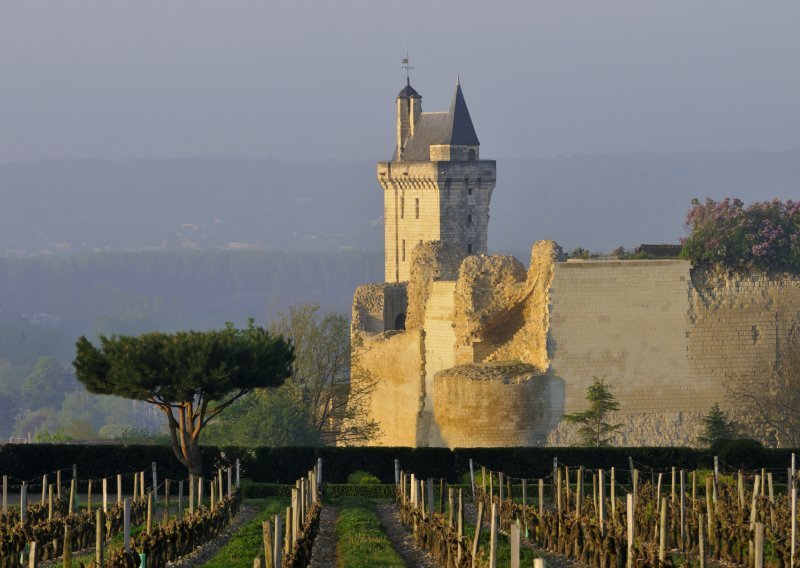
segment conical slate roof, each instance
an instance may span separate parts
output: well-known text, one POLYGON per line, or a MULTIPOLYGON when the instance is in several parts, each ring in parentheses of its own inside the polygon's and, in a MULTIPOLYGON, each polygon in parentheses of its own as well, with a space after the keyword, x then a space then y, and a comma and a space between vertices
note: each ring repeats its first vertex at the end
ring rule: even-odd
POLYGON ((423 112, 415 129, 414 135, 409 139, 402 157, 402 161, 430 161, 430 145, 480 146, 459 82, 456 89, 448 112, 423 112))
POLYGON ((456 89, 451 104, 448 117, 451 122, 449 136, 449 141, 441 142, 444 144, 470 146, 476 146, 480 144, 476 133, 461 89, 460 82, 457 82, 456 89))
POLYGON ((410 85, 410 81, 411 80, 407 79, 407 84, 398 94, 397 98, 421 98, 417 91, 410 85))

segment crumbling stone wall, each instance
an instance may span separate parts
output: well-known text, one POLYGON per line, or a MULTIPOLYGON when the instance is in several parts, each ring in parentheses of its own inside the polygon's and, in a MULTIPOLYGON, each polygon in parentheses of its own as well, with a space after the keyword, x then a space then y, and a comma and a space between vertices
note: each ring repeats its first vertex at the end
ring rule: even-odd
POLYGON ((510 363, 501 362, 462 365, 437 373, 435 379, 435 419, 443 445, 450 447, 479 447, 543 445, 550 420, 550 408, 549 401, 556 393, 557 388, 549 376, 540 374, 535 367, 522 363, 510 363))
POLYGON ((522 360, 544 371, 548 368, 547 339, 549 324, 549 291, 556 262, 563 258, 563 252, 554 241, 539 241, 532 247, 530 267, 526 273, 521 263, 511 256, 471 257, 462 264, 456 288, 456 310, 454 323, 457 335, 458 350, 457 359, 459 363, 510 360, 522 360))
POLYGON ((371 444, 390 446, 418 446, 417 431, 424 393, 424 377, 421 373, 423 354, 422 332, 418 330, 411 331, 391 331, 373 336, 360 336, 361 347, 357 360, 360 368, 356 372, 365 371, 373 375, 378 379, 377 386, 371 397, 369 411, 371 417, 379 422, 382 434, 371 444))
POLYGON ((370 283, 357 287, 354 296, 352 311, 352 321, 351 325, 353 329, 370 334, 381 333, 385 331, 396 329, 395 323, 399 315, 407 312, 407 296, 405 283, 370 283))
MULTIPOLYGON (((409 331, 385 336, 368 346, 367 363, 385 382, 373 400, 373 414, 385 427, 380 444, 498 446, 525 444, 569 445, 576 441, 575 428, 562 422, 562 415, 586 409, 585 392, 595 377, 606 379, 621 407, 613 419, 624 424, 614 443, 621 445, 694 445, 701 428, 700 418, 716 403, 731 410, 726 390, 732 376, 767 370, 779 364, 790 335, 797 333, 800 322, 800 277, 793 275, 741 275, 708 273, 680 260, 562 262, 560 249, 551 240, 534 244, 528 272, 512 257, 475 255, 459 261, 459 254, 432 244, 420 250, 417 279, 409 283, 409 331), (530 375, 486 373, 500 362, 530 365, 530 375)), ((369 316, 372 293, 362 292, 356 303, 369 316)))
POLYGON ((461 245, 452 243, 437 241, 422 242, 413 249, 411 262, 410 277, 408 284, 408 311, 406 321, 406 329, 422 329, 425 319, 425 311, 432 283, 437 280, 452 281, 458 277, 459 268, 466 255, 461 245))

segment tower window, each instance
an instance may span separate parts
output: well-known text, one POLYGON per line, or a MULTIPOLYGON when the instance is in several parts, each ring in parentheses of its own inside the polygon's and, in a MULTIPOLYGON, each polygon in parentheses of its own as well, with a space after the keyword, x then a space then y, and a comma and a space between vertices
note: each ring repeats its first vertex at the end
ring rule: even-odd
POLYGON ((419 219, 420 208, 419 205, 419 198, 415 198, 415 213, 416 219, 419 219))
POLYGON ((468 254, 472 254, 473 250, 472 244, 470 243, 468 244, 467 245, 467 250, 468 254))
POLYGON ((467 216, 467 224, 472 224, 472 216, 473 215, 469 214, 467 216))
POLYGON ((405 261, 406 259, 406 242, 404 238, 402 241, 402 261, 405 261))
POLYGON ((404 217, 404 197, 401 197, 400 202, 400 218, 403 219, 404 217))
POLYGON ((474 188, 470 187, 468 189, 468 195, 472 195, 473 191, 473 189, 474 188))

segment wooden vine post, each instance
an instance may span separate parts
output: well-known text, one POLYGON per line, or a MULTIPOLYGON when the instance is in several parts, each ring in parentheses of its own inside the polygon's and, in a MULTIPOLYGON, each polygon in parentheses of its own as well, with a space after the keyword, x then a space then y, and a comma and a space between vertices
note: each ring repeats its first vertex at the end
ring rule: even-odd
POLYGON ((152 527, 153 505, 153 496, 152 492, 148 492, 147 497, 147 507, 146 530, 147 534, 152 534, 152 527))
POLYGON ((717 545, 715 522, 715 506, 713 500, 713 478, 709 475, 706 479, 706 510, 708 521, 708 538, 710 546, 716 555, 717 545))
POLYGON ((34 541, 30 543, 29 549, 28 564, 28 568, 37 568, 38 564, 37 555, 37 543, 34 541))
POLYGON ((627 539, 627 568, 633 568, 634 564, 633 559, 634 540, 635 536, 634 513, 634 498, 633 494, 627 494, 627 521, 626 525, 627 539))
POLYGON ((615 467, 612 466, 611 470, 610 481, 610 494, 611 506, 612 522, 615 522, 616 518, 616 488, 615 467))
POLYGON ((99 508, 96 512, 96 527, 95 550, 95 562, 97 566, 104 566, 104 548, 105 544, 104 531, 103 531, 105 524, 105 511, 99 508))
POLYGON ((764 568, 764 524, 759 522, 755 524, 755 535, 754 537, 755 545, 754 564, 755 568, 764 568))
POLYGON ((130 552, 130 544, 131 516, 131 503, 129 498, 124 499, 124 527, 123 538, 124 548, 126 552, 130 552))
POLYGON ((518 521, 511 523, 509 538, 511 551, 510 562, 510 568, 520 568, 520 554, 521 536, 520 525, 518 521))
POLYGON ((71 530, 68 524, 65 523, 63 537, 63 543, 62 568, 72 568, 72 557, 71 534, 71 530))
POLYGON ((262 524, 262 535, 264 552, 265 568, 274 568, 274 547, 272 541, 272 535, 273 535, 271 523, 269 520, 265 520, 262 524))
POLYGON ((457 527, 458 548, 457 549, 457 560, 460 565, 461 562, 462 554, 464 519, 463 495, 463 491, 460 487, 458 490, 458 504, 457 527))
POLYGON ((490 538, 490 557, 489 568, 497 568, 497 546, 498 524, 499 523, 497 504, 492 502, 491 507, 490 538))
POLYGON ((484 513, 484 503, 482 500, 478 502, 477 508, 476 523, 471 552, 472 552, 472 568, 476 568, 477 564, 477 557, 480 535, 482 528, 482 524, 484 513))
POLYGON ((601 468, 598 472, 598 496, 597 507, 599 519, 601 536, 605 536, 605 489, 604 472, 601 468))
POLYGON ((698 546, 699 564, 699 568, 705 568, 705 549, 704 520, 703 515, 701 512, 698 516, 698 546))
POLYGON ((683 553, 686 548, 687 535, 686 534, 686 525, 685 494, 685 470, 681 468, 680 473, 680 548, 683 553))
POLYGON ((273 560, 274 568, 279 568, 282 564, 282 552, 281 543, 283 539, 282 531, 283 531, 282 521, 280 515, 275 515, 274 519, 275 531, 275 538, 273 546, 273 560))
POLYGON ((659 562, 663 565, 666 559, 667 533, 667 497, 661 498, 660 514, 659 537, 659 562))

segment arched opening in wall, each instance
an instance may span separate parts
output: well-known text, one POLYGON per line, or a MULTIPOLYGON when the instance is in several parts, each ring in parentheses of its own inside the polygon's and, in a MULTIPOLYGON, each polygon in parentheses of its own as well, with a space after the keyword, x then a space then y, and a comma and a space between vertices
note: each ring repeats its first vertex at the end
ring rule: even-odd
POLYGON ((406 318, 406 314, 402 312, 395 317, 394 328, 396 330, 405 330, 406 318))
POLYGON ((468 161, 475 161, 476 157, 476 153, 474 149, 470 149, 468 152, 468 161))

